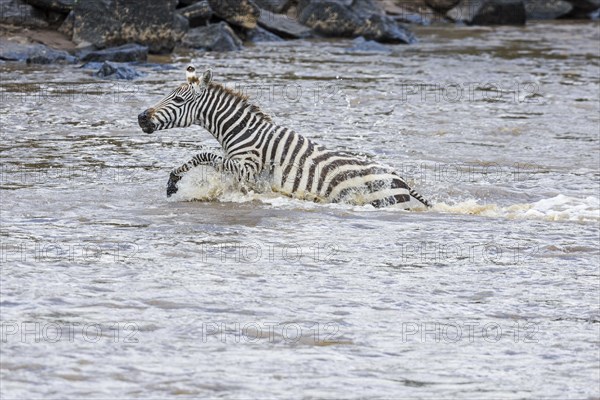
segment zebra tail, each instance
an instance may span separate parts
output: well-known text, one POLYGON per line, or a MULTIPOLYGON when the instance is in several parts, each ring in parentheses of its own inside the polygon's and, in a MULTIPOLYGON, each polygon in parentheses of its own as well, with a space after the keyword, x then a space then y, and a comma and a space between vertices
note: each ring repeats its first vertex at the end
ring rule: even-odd
POLYGON ((410 189, 409 194, 427 207, 431 209, 432 205, 430 202, 423 198, 423 196, 419 194, 419 193, 412 189, 410 189))

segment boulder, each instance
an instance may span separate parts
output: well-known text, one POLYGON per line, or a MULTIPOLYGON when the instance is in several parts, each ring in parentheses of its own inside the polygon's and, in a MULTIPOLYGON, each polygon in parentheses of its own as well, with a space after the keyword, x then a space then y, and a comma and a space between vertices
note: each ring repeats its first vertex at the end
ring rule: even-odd
POLYGON ((581 19, 597 19, 600 12, 600 0, 567 0, 572 4, 573 8, 571 12, 564 16, 564 18, 581 19))
POLYGON ((75 18, 72 10, 67 16, 62 23, 58 28, 58 32, 62 33, 68 37, 71 38, 73 37, 74 21, 75 18))
POLYGON ((425 3, 432 9, 443 14, 447 13, 448 11, 457 6, 460 2, 460 0, 425 0, 425 3))
POLYGON ((76 58, 65 51, 53 49, 47 46, 40 44, 21 44, 10 41, 2 40, 0 43, 1 48, 0 55, 0 60, 8 61, 25 62, 29 64, 71 64, 77 62, 76 58))
POLYGON ((129 65, 115 62, 105 61, 95 75, 102 78, 116 79, 125 80, 131 80, 143 75, 134 68, 129 65))
POLYGON ((148 46, 151 53, 162 53, 171 51, 175 45, 176 41, 184 34, 187 22, 184 18, 175 14, 176 0, 86 0, 76 2, 74 9, 75 18, 73 40, 79 43, 88 42, 100 48, 134 42, 148 46))
POLYGON ((411 44, 416 42, 416 38, 412 32, 401 26, 391 18, 387 16, 382 16, 373 14, 355 31, 355 34, 361 35, 367 39, 383 43, 406 44, 411 44))
POLYGON ((205 27, 199 27, 191 29, 189 31, 182 39, 181 44, 186 47, 211 51, 231 51, 240 50, 242 47, 242 42, 231 28, 224 21, 217 24, 212 24, 205 27))
POLYGON ((60 13, 67 14, 72 10, 76 1, 74 0, 24 0, 28 3, 40 9, 56 12, 60 13))
POLYGON ((353 10, 344 4, 333 1, 324 1, 322 2, 311 2, 301 9, 299 16, 299 22, 311 28, 316 32, 324 36, 339 37, 353 37, 358 36, 355 32, 360 28, 363 21, 353 10))
POLYGON ((489 0, 484 2, 473 17, 471 24, 476 25, 525 25, 526 21, 526 15, 523 0, 489 0))
POLYGON ((568 14, 573 8, 572 4, 567 1, 561 0, 525 0, 525 8, 527 20, 540 20, 555 19, 568 14))
POLYGON ((258 26, 255 29, 246 31, 245 38, 246 40, 254 43, 265 42, 279 42, 284 40, 276 35, 258 26))
POLYGON ((461 0, 460 4, 456 7, 448 12, 447 16, 451 19, 455 21, 473 25, 524 25, 526 21, 526 17, 525 8, 523 0, 461 0))
POLYGON ((267 10, 271 12, 280 14, 286 11, 292 4, 294 0, 254 0, 254 2, 259 8, 267 10))
POLYGON ((203 26, 207 25, 211 18, 213 13, 207 0, 203 0, 196 3, 186 7, 177 10, 178 13, 184 17, 189 21, 189 27, 194 27, 203 26))
POLYGON ((353 46, 348 49, 348 51, 353 52, 367 52, 365 53, 382 52, 389 53, 391 50, 384 45, 372 40, 367 40, 363 37, 357 37, 352 42, 353 46))
POLYGON ((311 36, 311 29, 297 22, 297 20, 282 14, 275 14, 266 10, 260 9, 260 17, 258 21, 258 25, 275 34, 281 37, 290 39, 305 38, 311 36))
POLYGON ((34 7, 19 0, 0 0, 0 23, 5 24, 37 28, 45 28, 49 25, 45 18, 44 12, 35 8, 34 7))
POLYGON ((94 61, 96 62, 105 61, 122 62, 145 61, 147 60, 148 51, 148 47, 135 44, 127 44, 121 46, 109 48, 101 50, 91 51, 86 52, 80 55, 80 60, 84 62, 94 61))
POLYGON ((305 0, 299 4, 299 21, 321 35, 333 37, 351 37, 364 36, 365 38, 387 43, 411 43, 415 41, 414 35, 406 29, 399 25, 392 17, 385 15, 384 11, 371 0, 335 1, 317 1, 305 0))
POLYGON ((400 22, 424 25, 431 25, 432 20, 441 21, 445 21, 446 19, 445 15, 431 9, 420 3, 397 3, 392 0, 381 0, 377 2, 382 8, 384 12, 396 21, 400 22))
POLYGON ((212 10, 215 15, 233 25, 239 26, 248 29, 252 29, 256 27, 260 12, 258 6, 250 0, 207 0, 212 10))

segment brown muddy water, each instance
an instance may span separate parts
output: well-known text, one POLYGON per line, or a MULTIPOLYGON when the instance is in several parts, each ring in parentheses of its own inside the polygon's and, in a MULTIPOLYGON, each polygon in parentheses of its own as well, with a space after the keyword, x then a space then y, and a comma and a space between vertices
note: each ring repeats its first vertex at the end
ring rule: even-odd
POLYGON ((1 356, 1 398, 131 398, 135 397, 272 398, 587 398, 599 396, 599 152, 599 23, 541 23, 522 28, 428 28, 419 30, 420 42, 413 46, 387 46, 381 51, 354 51, 352 41, 272 43, 225 54, 180 54, 139 68, 146 76, 130 82, 98 80, 88 68, 1 64, 1 356), (182 180, 179 194, 167 200, 165 192, 169 171, 189 159, 202 146, 216 145, 208 133, 192 128, 142 134, 136 116, 182 82, 187 63, 213 68, 214 79, 246 93, 277 121, 328 146, 360 152, 400 171, 436 207, 420 212, 307 203, 268 193, 240 193, 228 178, 198 169, 182 180))

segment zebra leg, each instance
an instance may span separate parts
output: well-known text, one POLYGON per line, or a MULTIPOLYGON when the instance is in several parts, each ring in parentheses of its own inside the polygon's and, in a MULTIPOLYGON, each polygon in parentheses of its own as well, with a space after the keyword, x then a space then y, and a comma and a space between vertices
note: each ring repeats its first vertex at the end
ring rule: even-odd
POLYGON ((181 166, 171 171, 167 187, 167 198, 178 191, 177 184, 183 174, 191 169, 200 165, 210 165, 218 169, 223 163, 223 159, 220 155, 208 150, 197 154, 190 160, 181 166))
POLYGON ((237 181, 253 184, 255 181, 258 174, 258 169, 257 165, 249 160, 232 158, 227 158, 229 159, 224 160, 222 165, 224 170, 232 173, 239 180, 237 181))

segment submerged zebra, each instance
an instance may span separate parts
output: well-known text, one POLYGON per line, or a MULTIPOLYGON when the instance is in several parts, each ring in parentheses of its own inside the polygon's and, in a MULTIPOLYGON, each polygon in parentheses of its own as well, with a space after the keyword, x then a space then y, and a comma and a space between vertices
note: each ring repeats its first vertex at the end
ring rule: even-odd
POLYGON ((156 105, 137 115, 139 124, 145 133, 176 127, 188 127, 195 123, 206 129, 218 140, 224 151, 223 156, 216 150, 205 150, 196 155, 189 161, 171 172, 167 190, 167 197, 178 191, 177 183, 185 172, 198 165, 210 165, 218 170, 231 172, 241 181, 251 186, 255 185, 259 176, 266 175, 272 190, 297 198, 321 202, 341 202, 353 204, 371 204, 376 207, 397 204, 406 209, 430 205, 423 197, 409 187, 405 181, 390 168, 341 151, 329 150, 292 130, 276 124, 256 106, 250 103, 246 97, 212 81, 212 73, 209 69, 197 78, 194 66, 188 66, 187 71, 187 83, 179 86, 156 105))

